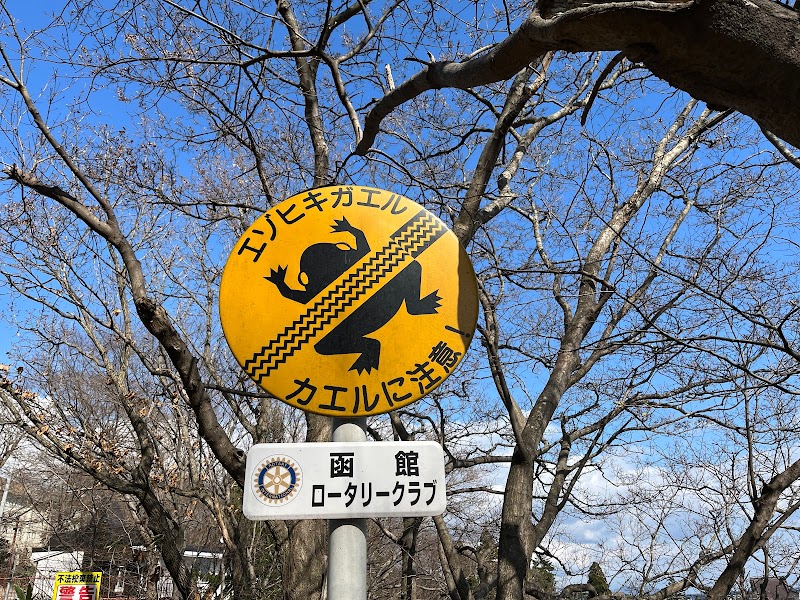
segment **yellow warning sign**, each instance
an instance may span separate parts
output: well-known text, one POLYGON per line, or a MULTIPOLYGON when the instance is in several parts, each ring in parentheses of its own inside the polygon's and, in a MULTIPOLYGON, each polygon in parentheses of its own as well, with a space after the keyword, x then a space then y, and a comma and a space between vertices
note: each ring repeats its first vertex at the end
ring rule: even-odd
POLYGON ((476 280, 470 260, 453 233, 436 216, 409 199, 385 190, 356 186, 331 186, 302 192, 278 204, 253 223, 234 246, 223 272, 220 293, 220 314, 224 333, 234 355, 249 376, 271 394, 302 410, 338 417, 362 416, 383 413, 410 404, 437 388, 461 361, 473 336, 478 310, 476 280))
POLYGON ((57 572, 55 578, 52 600, 99 600, 100 596, 100 585, 102 576, 102 572, 57 572))

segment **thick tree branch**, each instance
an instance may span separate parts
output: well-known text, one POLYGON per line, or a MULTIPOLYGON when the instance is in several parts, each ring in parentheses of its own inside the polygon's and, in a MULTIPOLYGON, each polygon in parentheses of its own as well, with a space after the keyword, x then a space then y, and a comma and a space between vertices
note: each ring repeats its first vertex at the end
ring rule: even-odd
MULTIPOLYGON (((800 478, 800 460, 793 463, 785 470, 778 474, 763 486, 760 497, 756 500, 756 510, 745 532, 738 541, 736 548, 728 563, 706 596, 710 600, 720 600, 728 595, 741 574, 746 562, 768 537, 765 532, 769 531, 768 525, 775 512, 782 493, 800 478)), ((798 508, 796 503, 791 510, 798 508)))
POLYGON ((364 135, 355 152, 364 156, 373 144, 383 119, 402 104, 427 91, 446 87, 464 89, 508 79, 524 66, 549 51, 585 52, 603 50, 617 51, 633 62, 641 62, 657 76, 715 108, 733 108, 751 117, 767 129, 795 146, 800 146, 800 109, 796 100, 800 95, 800 47, 794 42, 798 28, 796 14, 789 8, 768 0, 703 0, 679 2, 640 1, 595 3, 583 6, 574 0, 541 0, 519 29, 488 51, 461 63, 433 62, 378 101, 365 119, 364 135))

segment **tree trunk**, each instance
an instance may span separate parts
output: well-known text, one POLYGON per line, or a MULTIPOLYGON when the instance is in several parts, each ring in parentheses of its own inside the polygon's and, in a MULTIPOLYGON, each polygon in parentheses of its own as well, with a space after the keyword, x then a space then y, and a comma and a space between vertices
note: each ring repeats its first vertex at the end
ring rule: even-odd
POLYGON ((258 538, 254 535, 257 524, 247 519, 239 513, 234 532, 236 542, 234 551, 229 553, 230 579, 231 586, 239 600, 251 600, 259 597, 258 583, 254 567, 254 557, 258 555, 260 549, 252 547, 253 542, 258 538))
MULTIPOLYGON (((327 522, 323 520, 302 520, 290 525, 288 545, 288 553, 283 575, 285 597, 289 600, 319 600, 322 595, 322 589, 326 567, 327 537, 327 522)), ((330 441, 332 426, 331 418, 306 413, 307 434, 306 442, 330 441)))
POLYGON ((526 574, 533 550, 530 546, 531 534, 531 508, 533 488, 533 469, 518 446, 514 451, 505 490, 498 550, 498 563, 497 600, 519 600, 522 596, 526 574))
POLYGON ((290 530, 288 556, 284 564, 284 597, 288 600, 319 600, 322 596, 322 587, 326 570, 327 524, 324 520, 309 520, 296 521, 290 530))
POLYGON ((175 588, 182 599, 187 600, 195 600, 199 597, 190 572, 183 560, 184 536, 182 529, 165 510, 152 491, 148 489, 141 494, 140 499, 143 508, 147 514, 151 530, 155 536, 155 540, 165 565, 175 583, 175 588))
POLYGON ((403 519, 403 533, 400 539, 402 555, 402 569, 401 596, 402 600, 416 600, 416 578, 415 561, 417 538, 421 521, 419 518, 407 517, 403 519))

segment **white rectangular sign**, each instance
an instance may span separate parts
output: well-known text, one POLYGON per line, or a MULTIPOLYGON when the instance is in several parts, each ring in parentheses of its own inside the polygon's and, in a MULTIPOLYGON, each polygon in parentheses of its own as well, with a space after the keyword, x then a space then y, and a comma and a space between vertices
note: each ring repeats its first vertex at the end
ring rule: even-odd
POLYGON ((416 442, 378 442, 271 444, 257 444, 250 449, 247 459, 243 509, 245 516, 252 520, 365 518, 387 516, 429 516, 443 513, 446 506, 444 455, 441 446, 437 442, 420 441, 416 442))

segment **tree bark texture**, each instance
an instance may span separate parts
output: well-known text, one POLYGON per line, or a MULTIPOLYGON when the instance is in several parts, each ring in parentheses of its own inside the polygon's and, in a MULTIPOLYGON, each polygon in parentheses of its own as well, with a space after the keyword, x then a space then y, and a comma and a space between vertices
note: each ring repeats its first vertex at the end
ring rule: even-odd
POLYGON ((415 517, 405 517, 403 520, 403 532, 400 539, 402 555, 402 571, 401 594, 402 600, 416 600, 416 570, 415 563, 417 542, 417 538, 422 519, 415 517))
MULTIPOLYGON (((322 595, 323 591, 322 587, 327 566, 327 542, 328 530, 326 520, 299 520, 290 525, 288 539, 288 556, 285 562, 283 577, 284 585, 284 596, 289 600, 318 600, 322 595)), ((332 430, 332 420, 328 417, 306 413, 306 442, 330 442, 332 430)))
POLYGON ((525 456, 518 446, 514 452, 505 490, 498 550, 498 575, 496 596, 497 600, 519 600, 522 596, 525 578, 534 548, 531 544, 532 525, 531 520, 531 508, 534 476, 531 462, 525 456))
POLYGON ((154 495, 151 489, 147 489, 138 495, 142 506, 146 513, 150 522, 152 531, 161 533, 155 540, 162 558, 174 582, 180 597, 189 600, 196 600, 199 596, 190 572, 183 560, 184 538, 182 529, 173 519, 154 495))

